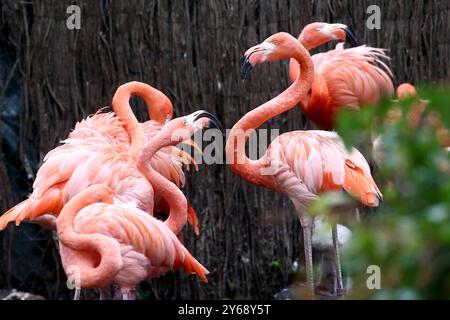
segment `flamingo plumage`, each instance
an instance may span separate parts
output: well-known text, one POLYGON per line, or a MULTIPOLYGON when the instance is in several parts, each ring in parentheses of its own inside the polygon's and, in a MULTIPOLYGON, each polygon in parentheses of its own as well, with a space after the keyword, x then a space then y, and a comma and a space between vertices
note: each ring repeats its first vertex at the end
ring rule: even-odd
MULTIPOLYGON (((301 100, 301 105, 307 117, 313 121, 322 130, 332 130, 337 112, 344 107, 358 109, 363 105, 376 103, 384 95, 392 96, 394 90, 392 79, 393 75, 386 63, 389 59, 385 50, 364 45, 356 47, 344 49, 344 43, 338 43, 335 49, 323 53, 319 53, 312 56, 314 67, 314 78, 310 92, 301 100)), ((298 39, 308 50, 331 40, 337 40, 346 41, 349 33, 347 26, 339 24, 313 23, 304 28, 298 39)), ((289 65, 289 75, 292 83, 299 76, 299 67, 296 61, 292 58, 289 65)), ((356 44, 356 38, 352 37, 352 44, 356 44)))
POLYGON ((79 270, 80 288, 103 288, 112 283, 118 283, 125 297, 140 281, 163 274, 172 268, 182 266, 188 272, 196 272, 202 280, 206 281, 207 270, 192 257, 175 236, 181 231, 187 220, 187 201, 180 189, 154 169, 149 161, 161 148, 171 145, 175 145, 189 138, 195 131, 208 126, 211 122, 219 126, 217 120, 210 114, 204 111, 198 111, 190 115, 169 121, 159 133, 143 146, 136 156, 136 163, 152 186, 167 202, 172 203, 168 219, 163 223, 133 206, 111 197, 112 189, 105 185, 94 185, 77 194, 65 205, 57 222, 58 237, 62 246, 61 254, 65 270, 79 270), (99 199, 107 204, 94 204, 99 199))
MULTIPOLYGON (((409 128, 413 130, 420 126, 423 121, 424 115, 429 101, 420 98, 414 85, 407 83, 403 83, 398 86, 396 91, 397 99, 392 101, 394 104, 392 108, 388 111, 386 119, 389 123, 394 124, 399 122, 402 116, 402 110, 397 106, 395 104, 403 100, 416 97, 416 99, 411 106, 406 116, 409 128)), ((372 155, 375 162, 380 167, 384 161, 385 155, 385 148, 383 140, 383 135, 378 135, 372 138, 372 155)), ((441 121, 437 118, 434 122, 434 129, 436 133, 436 136, 444 148, 448 151, 450 147, 450 131, 442 125, 441 121)))
POLYGON ((272 142, 264 155, 259 160, 251 160, 246 156, 245 143, 251 133, 266 121, 291 109, 307 95, 314 78, 314 64, 308 51, 293 37, 286 33, 278 33, 269 37, 262 43, 247 50, 245 54, 245 60, 240 73, 244 78, 251 68, 257 64, 268 61, 275 61, 291 58, 296 59, 300 66, 300 75, 290 87, 273 99, 250 111, 233 126, 226 144, 226 156, 233 172, 248 182, 268 188, 288 196, 294 205, 301 221, 305 242, 305 252, 308 289, 312 295, 314 288, 312 262, 311 235, 313 218, 307 214, 308 205, 321 193, 332 190, 345 190, 366 205, 374 207, 379 204, 379 199, 382 195, 372 177, 366 159, 355 149, 348 151, 340 138, 335 132, 321 131, 295 131, 280 135, 272 142))
MULTIPOLYGON (((41 222, 50 226, 47 222, 52 220, 48 216, 41 219, 36 219, 49 213, 57 216, 66 202, 90 185, 101 183, 108 184, 123 203, 132 203, 139 209, 152 213, 153 208, 149 204, 149 199, 155 196, 157 200, 157 210, 160 197, 154 194, 149 184, 133 163, 140 146, 159 132, 166 121, 172 118, 173 108, 169 99, 160 91, 146 84, 138 82, 130 82, 119 87, 113 99, 114 112, 98 112, 77 123, 74 129, 61 145, 47 153, 33 183, 33 191, 29 198, 12 208, 0 218, 0 230, 4 229, 9 222, 15 221, 18 226, 23 220, 41 222), (137 121, 128 102, 132 95, 142 96, 147 104, 149 115, 152 119, 142 124, 137 121)), ((185 176, 181 166, 195 163, 190 155, 172 145, 159 150, 151 160, 153 167, 171 181, 179 186, 184 184, 185 176)), ((190 221, 197 221, 194 210, 189 210, 190 221)), ((198 231, 198 226, 194 225, 195 230, 198 231)))
POLYGON ((135 207, 124 204, 114 198, 114 192, 105 185, 92 185, 71 199, 64 207, 58 219, 58 236, 60 244, 60 253, 64 269, 69 277, 79 277, 78 290, 82 288, 105 288, 113 283, 119 285, 124 299, 134 298, 134 288, 140 281, 157 277, 169 271, 181 268, 188 274, 197 274, 201 280, 207 282, 206 276, 208 272, 188 251, 181 243, 175 235, 164 223, 135 207))

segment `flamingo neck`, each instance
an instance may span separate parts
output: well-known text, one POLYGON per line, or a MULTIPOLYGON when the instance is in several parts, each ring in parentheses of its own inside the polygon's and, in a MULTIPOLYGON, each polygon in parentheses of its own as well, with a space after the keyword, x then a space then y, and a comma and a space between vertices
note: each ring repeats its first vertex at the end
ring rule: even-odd
POLYGON ((309 92, 308 96, 303 99, 300 104, 304 111, 307 117, 313 122, 322 130, 333 130, 334 124, 335 112, 330 108, 329 101, 329 92, 327 83, 325 79, 321 76, 316 74, 313 81, 310 92, 309 92))
POLYGON ((126 129, 130 136, 131 142, 130 153, 133 158, 136 158, 140 147, 147 142, 147 138, 142 130, 140 130, 139 124, 130 106, 129 101, 133 96, 138 96, 144 99, 147 105, 148 112, 150 119, 154 120, 162 124, 168 119, 171 119, 173 114, 173 107, 169 99, 160 91, 144 83, 138 82, 130 82, 119 87, 114 96, 112 102, 113 108, 116 114, 125 124, 126 129))
MULTIPOLYGON (((95 192, 91 192, 96 186, 87 189, 73 198, 65 205, 58 218, 57 227, 59 241, 65 246, 78 252, 78 254, 88 254, 94 252, 98 253, 100 257, 100 263, 96 266, 88 266, 84 263, 76 265, 80 273, 80 287, 85 288, 92 288, 103 287, 111 283, 117 273, 122 267, 122 259, 120 253, 120 247, 118 242, 102 234, 80 234, 74 230, 74 219, 80 210, 89 205, 104 199, 95 192)), ((65 267, 73 267, 69 262, 65 264, 65 267)), ((105 201, 112 203, 112 199, 110 198, 105 201)))
POLYGON ((170 230, 176 234, 181 232, 187 221, 187 201, 184 195, 176 185, 164 177, 152 168, 150 161, 157 151, 164 147, 170 146, 176 144, 169 138, 167 138, 167 134, 162 130, 155 136, 141 149, 136 161, 137 166, 140 171, 151 184, 155 192, 161 196, 168 203, 170 210, 168 217, 164 223, 170 230))
POLYGON ((258 160, 254 161, 247 157, 245 149, 245 144, 252 132, 268 120, 293 108, 308 92, 311 86, 313 80, 314 68, 311 58, 307 50, 297 41, 291 48, 290 56, 296 60, 300 66, 300 74, 292 85, 276 97, 249 112, 236 123, 231 130, 226 146, 227 161, 231 164, 231 169, 239 176, 251 183, 264 186, 272 189, 276 189, 272 176, 268 175, 262 175, 260 171, 262 163, 258 160))

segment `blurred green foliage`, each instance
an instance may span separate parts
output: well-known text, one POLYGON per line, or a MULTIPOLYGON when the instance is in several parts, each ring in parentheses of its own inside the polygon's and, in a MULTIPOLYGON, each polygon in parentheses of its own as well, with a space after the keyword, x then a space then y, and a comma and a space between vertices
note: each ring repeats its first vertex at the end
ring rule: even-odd
POLYGON ((344 111, 338 116, 337 130, 348 146, 353 145, 357 146, 371 163, 373 168, 373 175, 384 196, 379 208, 370 217, 352 228, 353 234, 351 240, 344 253, 343 266, 347 274, 352 280, 351 298, 385 299, 450 299, 450 156, 443 146, 442 136, 450 126, 450 90, 441 88, 424 88, 417 90, 422 99, 429 100, 419 125, 413 129, 408 121, 409 111, 420 102, 417 96, 398 102, 394 102, 386 99, 376 106, 365 107, 360 112, 344 111), (369 265, 378 265, 381 270, 381 290, 368 290, 366 282, 370 275, 366 271, 369 265), (383 142, 383 158, 378 167, 370 160, 371 140, 380 134, 383 142), (399 115, 398 121, 388 121, 394 109, 399 115))

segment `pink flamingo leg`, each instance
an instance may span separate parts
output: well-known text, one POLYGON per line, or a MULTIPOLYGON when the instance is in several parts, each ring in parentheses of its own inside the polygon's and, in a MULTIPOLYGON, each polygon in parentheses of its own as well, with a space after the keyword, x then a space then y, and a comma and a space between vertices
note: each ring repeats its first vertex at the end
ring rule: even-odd
POLYGON ((338 239, 337 226, 336 222, 333 222, 332 227, 332 235, 334 251, 335 265, 335 270, 337 282, 336 294, 337 296, 341 296, 345 294, 345 291, 343 285, 342 271, 340 257, 339 246, 338 239))
POLYGON ((300 218, 301 222, 301 226, 303 231, 304 244, 305 258, 306 276, 307 288, 310 296, 313 297, 314 295, 314 279, 313 272, 312 249, 312 236, 313 220, 309 217, 305 215, 300 218))

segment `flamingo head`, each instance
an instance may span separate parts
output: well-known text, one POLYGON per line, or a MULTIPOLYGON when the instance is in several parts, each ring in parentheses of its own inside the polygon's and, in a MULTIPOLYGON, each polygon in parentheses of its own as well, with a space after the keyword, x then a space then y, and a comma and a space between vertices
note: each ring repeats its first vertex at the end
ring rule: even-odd
POLYGON ((358 46, 358 41, 355 35, 352 31, 347 25, 338 23, 330 24, 328 23, 316 22, 308 25, 303 29, 298 39, 307 49, 314 48, 321 45, 333 40, 339 40, 348 43, 351 47, 358 46))
POLYGON ((397 95, 398 99, 402 100, 407 98, 413 96, 417 95, 417 92, 414 86, 408 83, 403 83, 397 87, 397 95))
POLYGON ((189 139, 196 131, 208 128, 214 127, 222 131, 223 131, 222 125, 216 117, 210 113, 204 110, 199 110, 189 115, 171 120, 165 124, 161 131, 161 133, 165 132, 170 133, 171 141, 172 144, 180 143, 184 141, 189 139))
POLYGON ((288 33, 280 32, 269 37, 260 44, 252 47, 247 50, 244 55, 244 61, 241 68, 241 79, 244 79, 255 65, 265 62, 271 62, 289 58, 291 53, 298 45, 298 41, 288 33))

